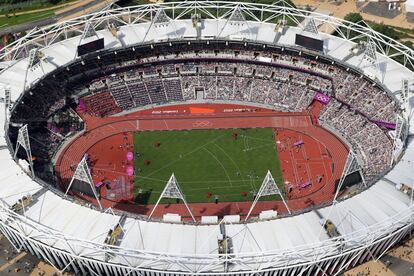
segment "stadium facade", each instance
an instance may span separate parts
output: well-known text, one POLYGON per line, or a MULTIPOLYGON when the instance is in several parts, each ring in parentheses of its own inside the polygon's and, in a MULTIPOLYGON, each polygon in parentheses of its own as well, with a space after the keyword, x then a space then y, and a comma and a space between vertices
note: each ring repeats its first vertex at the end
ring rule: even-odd
MULTIPOLYGON (((0 80, 5 91, 0 118, 5 127, 1 132, 0 143, 1 174, 0 197, 0 229, 17 250, 25 250, 43 259, 62 271, 68 270, 87 275, 336 275, 353 266, 368 260, 380 258, 387 250, 412 232, 414 210, 412 199, 414 148, 409 138, 410 128, 409 85, 414 75, 407 67, 413 68, 414 54, 412 50, 366 27, 321 14, 295 9, 281 2, 271 6, 256 4, 226 2, 190 1, 110 9, 30 32, 25 36, 2 50, 0 80), (66 70, 69 78, 74 72, 67 70, 72 64, 84 62, 77 46, 91 43, 80 51, 98 49, 103 37, 104 48, 95 53, 97 61, 108 55, 115 56, 124 49, 135 51, 142 46, 155 48, 159 45, 172 46, 177 43, 214 43, 252 45, 290 50, 328 60, 361 73, 376 82, 401 108, 401 116, 398 120, 391 168, 375 179, 375 183, 356 195, 322 208, 276 219, 262 220, 255 218, 247 223, 232 223, 224 220, 217 224, 169 223, 109 210, 102 211, 92 205, 79 202, 74 198, 64 196, 62 192, 32 174, 25 162, 15 163, 15 142, 9 139, 9 128, 16 127, 9 117, 22 101, 23 95, 30 92, 47 76, 59 70, 66 70), (119 226, 124 230, 115 241, 108 241, 108 234, 119 226), (308 40, 299 47, 296 34, 304 35, 308 40), (404 65, 392 59, 397 57, 404 65)), ((22 134, 19 144, 30 152, 22 134)))

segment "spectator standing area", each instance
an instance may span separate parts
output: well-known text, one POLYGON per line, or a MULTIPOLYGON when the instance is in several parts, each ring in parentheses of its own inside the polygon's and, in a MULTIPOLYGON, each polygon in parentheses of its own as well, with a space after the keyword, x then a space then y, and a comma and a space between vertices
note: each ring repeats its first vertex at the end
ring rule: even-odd
MULTIPOLYGON (((348 149, 338 138, 323 128, 312 122, 312 118, 317 118, 322 105, 315 101, 309 109, 303 112, 284 113, 256 107, 222 104, 194 104, 167 106, 139 111, 116 117, 96 117, 80 111, 87 127, 86 131, 62 150, 56 164, 57 171, 63 183, 67 183, 73 173, 72 160, 80 160, 84 153, 88 154, 89 162, 95 184, 99 186, 103 205, 142 214, 149 213, 171 174, 174 172, 195 216, 234 214, 246 215, 253 199, 267 171, 271 170, 277 183, 288 199, 288 205, 293 210, 299 210, 317 204, 321 204, 332 199, 335 181, 340 178, 347 157, 348 149)), ((185 219, 189 219, 188 213, 183 205, 175 200, 162 200, 153 216, 161 216, 165 213, 179 213, 185 219)), ((287 211, 277 196, 261 198, 252 214, 257 214, 264 210, 274 209, 281 213, 287 211)), ((79 195, 88 200, 93 201, 89 196, 79 195)))

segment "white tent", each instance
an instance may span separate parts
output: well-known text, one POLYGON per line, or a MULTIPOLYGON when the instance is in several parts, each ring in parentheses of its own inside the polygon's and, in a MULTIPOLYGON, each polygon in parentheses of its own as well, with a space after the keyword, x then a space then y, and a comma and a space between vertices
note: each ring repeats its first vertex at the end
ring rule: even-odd
POLYGON ((414 13, 414 0, 407 0, 405 6, 406 4, 406 12, 410 12, 414 13))

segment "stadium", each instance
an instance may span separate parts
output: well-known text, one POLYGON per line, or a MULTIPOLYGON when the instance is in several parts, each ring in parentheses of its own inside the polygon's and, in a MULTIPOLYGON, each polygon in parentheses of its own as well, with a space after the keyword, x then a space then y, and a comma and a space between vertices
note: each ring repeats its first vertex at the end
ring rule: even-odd
POLYGON ((378 260, 386 251, 411 234, 413 226, 413 172, 414 150, 410 138, 411 94, 414 54, 412 50, 364 25, 348 22, 326 15, 295 8, 283 1, 270 5, 221 1, 189 1, 142 5, 125 8, 112 8, 32 31, 0 51, 0 84, 3 90, 0 116, 3 126, 0 142, 0 229, 17 251, 24 250, 46 261, 60 271, 70 271, 84 275, 337 275, 350 268, 371 259, 378 260))

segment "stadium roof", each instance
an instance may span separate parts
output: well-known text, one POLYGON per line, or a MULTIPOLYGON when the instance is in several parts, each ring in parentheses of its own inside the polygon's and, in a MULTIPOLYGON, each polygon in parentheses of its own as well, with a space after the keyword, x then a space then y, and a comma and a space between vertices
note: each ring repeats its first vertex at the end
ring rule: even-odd
POLYGON ((414 12, 414 0, 407 0, 405 3, 406 8, 406 12, 412 12, 410 13, 414 12))
MULTIPOLYGON (((109 213, 103 213, 62 198, 50 190, 40 196, 25 210, 25 216, 37 228, 25 227, 26 234, 37 238, 37 240, 76 254, 104 260, 104 252, 90 248, 92 243, 103 244, 109 229, 113 229, 122 217, 109 213), (65 237, 60 239, 55 236, 56 232, 65 237), (44 231, 50 231, 50 235, 44 235, 44 231)), ((322 217, 331 219, 342 236, 349 239, 349 246, 366 242, 367 235, 371 237, 383 229, 396 228, 395 220, 402 224, 410 220, 411 209, 407 209, 411 198, 395 188, 395 183, 400 183, 401 179, 398 174, 406 171, 408 162, 414 162, 414 146, 410 143, 403 161, 396 165, 395 170, 367 190, 345 201, 339 203, 334 207, 326 207, 318 210, 322 217)), ((226 233, 233 241, 233 255, 241 257, 275 252, 291 254, 297 249, 307 253, 303 257, 310 258, 314 256, 315 245, 322 244, 336 251, 336 241, 331 240, 321 225, 321 217, 314 212, 308 212, 303 214, 287 218, 243 224, 226 224, 226 233)), ((143 251, 151 255, 204 257, 218 258, 217 238, 220 234, 220 225, 194 225, 153 222, 131 218, 127 218, 123 226, 125 233, 119 245, 124 251, 134 250, 143 251)), ((7 149, 2 149, 0 153, 0 162, 9 165, 7 170, 2 170, 0 176, 2 183, 13 183, 13 185, 0 185, 0 193, 2 197, 2 203, 5 207, 13 205, 22 196, 38 192, 42 187, 33 181, 16 166, 7 149)), ((145 259, 126 257, 121 254, 114 261, 121 263, 128 263, 133 266, 142 265, 145 259)), ((155 269, 182 269, 178 263, 174 265, 166 261, 159 260, 157 264, 151 265, 155 269)), ((267 262, 257 262, 256 264, 250 263, 257 268, 264 268, 267 262)), ((200 264, 195 264, 189 269, 196 270, 200 264)), ((246 269, 241 264, 233 269, 246 269)), ((16 224, 17 229, 23 226, 16 224)))
MULTIPOLYGON (((105 50, 109 50, 136 45, 138 43, 154 43, 168 40, 181 39, 195 40, 197 34, 191 20, 177 20, 163 28, 151 27, 151 23, 144 23, 136 25, 120 26, 118 34, 119 39, 113 36, 109 30, 97 31, 99 37, 104 38, 105 44, 105 50)), ((202 39, 209 39, 213 38, 241 40, 245 39, 262 43, 273 43, 277 35, 272 24, 260 22, 251 22, 242 26, 235 26, 226 24, 226 20, 206 20, 202 32, 202 39)), ((358 68, 366 75, 378 78, 390 92, 400 91, 402 79, 411 79, 412 72, 395 61, 390 59, 383 55, 378 54, 378 67, 373 65, 363 58, 363 53, 352 57, 345 62, 348 66, 358 68)), ((44 75, 77 59, 77 47, 80 43, 81 37, 77 36, 51 45, 42 49, 41 52, 45 54, 45 58, 42 63, 27 74, 27 86, 35 84, 44 75)), ((24 83, 21 77, 25 75, 28 65, 28 58, 20 60, 0 74, 0 83, 11 85, 12 100, 16 100, 23 91, 24 83)), ((348 56, 355 43, 323 33, 318 33, 319 38, 325 41, 324 54, 333 59, 340 61, 348 56)), ((291 27, 278 39, 278 45, 289 47, 295 47, 295 34, 304 32, 299 28, 291 27)))
MULTIPOLYGON (((70 199, 62 199, 61 195, 48 190, 33 180, 16 165, 6 145, 5 132, 0 129, 0 178, 1 216, 12 216, 11 225, 37 241, 69 252, 75 256, 88 257, 104 261, 108 252, 116 253, 111 261, 133 267, 187 272, 223 271, 223 259, 218 253, 218 237, 220 233, 220 225, 199 225, 164 223, 128 217, 123 225, 124 233, 118 248, 103 244, 108 232, 122 219, 119 214, 103 213, 87 206, 82 206, 70 199), (21 216, 8 209, 24 195, 38 195, 21 216)), ((326 257, 344 250, 364 246, 412 222, 413 209, 409 197, 396 188, 396 184, 412 185, 414 176, 411 168, 414 161, 414 144, 410 141, 399 164, 372 187, 336 205, 286 218, 242 224, 226 223, 226 234, 232 238, 233 246, 231 271, 244 270, 254 271, 274 266, 285 266, 326 257), (342 235, 337 239, 329 238, 320 221, 329 217, 342 235)), ((196 40, 197 34, 191 20, 174 20, 166 27, 154 28, 150 22, 121 26, 118 32, 120 39, 114 37, 109 30, 97 31, 99 37, 105 37, 105 51, 146 42, 151 43, 167 39, 196 40)), ((248 40, 263 43, 273 43, 276 37, 275 26, 269 23, 250 21, 243 25, 231 25, 223 18, 205 20, 200 39, 248 40)), ((413 79, 413 73, 385 55, 377 53, 380 71, 362 59, 362 54, 348 59, 344 64, 360 68, 365 74, 376 76, 391 93, 398 95, 402 79, 413 79)), ((34 85, 43 75, 67 64, 76 59, 76 48, 81 40, 79 36, 52 44, 40 50, 46 55, 40 66, 27 73, 27 85, 34 85)), ((24 89, 23 79, 28 65, 28 57, 19 60, 0 73, 0 83, 11 87, 12 101, 17 101, 24 89)), ((355 43, 320 32, 318 37, 325 40, 324 54, 338 61, 347 56, 355 43)), ((303 32, 299 27, 289 27, 276 42, 287 47, 294 47, 295 34, 303 32)), ((0 105, 0 122, 4 123, 4 105, 0 105)), ((324 20, 334 20, 324 14, 324 20)))

